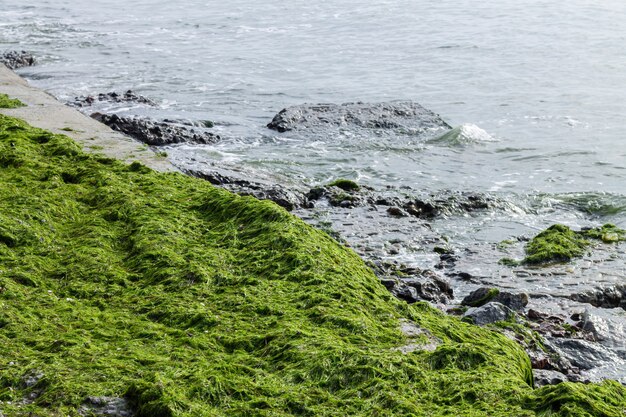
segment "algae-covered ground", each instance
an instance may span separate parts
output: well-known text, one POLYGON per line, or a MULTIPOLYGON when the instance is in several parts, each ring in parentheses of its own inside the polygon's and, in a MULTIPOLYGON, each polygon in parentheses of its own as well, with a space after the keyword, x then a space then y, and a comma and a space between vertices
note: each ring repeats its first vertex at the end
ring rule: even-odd
POLYGON ((424 304, 408 305, 393 298, 356 254, 273 204, 235 195, 179 173, 157 173, 137 163, 127 165, 96 155, 85 154, 71 139, 30 127, 15 119, 0 115, 0 409, 4 416, 73 416, 88 396, 126 397, 140 416, 519 416, 549 415, 570 416, 623 416, 626 409, 626 390, 616 382, 586 385, 567 383, 533 390, 529 359, 519 346, 500 334, 458 321, 424 304), (399 329, 404 319, 421 328, 407 336, 399 329), (419 349, 437 344, 437 349, 419 349))
POLYGON ((10 98, 8 95, 0 93, 0 108, 8 108, 6 109, 22 107, 25 105, 22 102, 17 99, 10 98))

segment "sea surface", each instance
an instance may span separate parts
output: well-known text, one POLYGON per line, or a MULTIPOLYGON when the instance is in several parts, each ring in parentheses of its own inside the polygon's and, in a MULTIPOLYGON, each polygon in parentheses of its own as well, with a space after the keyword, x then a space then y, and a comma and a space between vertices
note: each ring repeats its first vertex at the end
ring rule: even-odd
MULTIPOLYGON (((346 177, 379 190, 395 187, 436 193, 445 190, 484 193, 509 202, 511 208, 463 216, 447 216, 428 225, 457 251, 466 250, 465 269, 490 284, 558 298, 586 289, 626 282, 624 244, 544 274, 515 274, 496 263, 501 254, 494 245, 504 240, 531 236, 556 221, 577 228, 612 222, 626 229, 626 4, 623 0, 520 1, 426 0, 335 1, 171 1, 0 0, 0 50, 26 49, 38 56, 38 65, 17 72, 65 102, 77 96, 129 89, 158 101, 159 107, 116 108, 117 113, 213 121, 223 140, 215 146, 175 146, 166 150, 172 159, 238 170, 288 186, 309 187, 346 177), (452 126, 466 125, 470 134, 458 141, 425 140, 410 135, 340 131, 314 138, 271 131, 264 126, 284 107, 306 103, 378 102, 411 99, 441 115, 452 126)), ((432 249, 412 240, 410 223, 381 223, 378 237, 367 228, 368 214, 354 211, 343 222, 335 212, 329 219, 358 248, 399 246, 387 252, 388 258, 427 267, 436 262, 432 249)), ((606 321, 624 334, 625 313, 621 309, 607 314, 606 321)), ((626 381, 626 363, 616 363, 608 374, 626 381)), ((461 295, 473 286, 459 283, 461 295)), ((512 254, 523 257, 521 242, 512 254)), ((626 345, 617 350, 626 358, 626 345)))

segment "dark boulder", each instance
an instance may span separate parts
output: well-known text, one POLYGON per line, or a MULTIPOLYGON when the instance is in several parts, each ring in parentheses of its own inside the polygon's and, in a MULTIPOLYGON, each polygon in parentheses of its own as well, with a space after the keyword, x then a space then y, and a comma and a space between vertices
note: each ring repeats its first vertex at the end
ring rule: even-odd
POLYGON ((440 116, 416 103, 409 101, 400 101, 396 102, 370 103, 358 102, 354 103, 334 104, 306 104, 289 107, 280 111, 266 127, 281 132, 305 129, 324 129, 348 126, 357 128, 376 129, 397 129, 419 132, 435 128, 451 128, 440 116))
POLYGON ((158 146, 180 143, 213 144, 220 140, 219 136, 210 132, 195 129, 176 124, 144 118, 134 117, 120 117, 114 114, 111 115, 99 113, 95 113, 90 116, 115 130, 128 135, 136 139, 149 145, 158 146))
POLYGON ((32 54, 22 50, 23 51, 8 51, 0 54, 0 63, 6 65, 9 69, 13 70, 21 68, 35 65, 36 61, 34 56, 32 54))

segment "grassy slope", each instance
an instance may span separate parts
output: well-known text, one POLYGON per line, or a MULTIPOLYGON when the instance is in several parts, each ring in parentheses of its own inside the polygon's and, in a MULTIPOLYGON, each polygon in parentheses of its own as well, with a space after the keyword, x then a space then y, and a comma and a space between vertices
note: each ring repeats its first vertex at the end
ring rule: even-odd
POLYGON ((234 415, 287 416, 364 415, 371 416, 532 416, 545 411, 557 415, 619 416, 626 407, 626 390, 619 384, 588 385, 566 384, 532 391, 529 359, 517 345, 496 333, 461 322, 420 304, 409 306, 392 298, 354 253, 273 204, 230 194, 205 182, 178 174, 156 173, 138 164, 127 166, 107 158, 84 154, 69 138, 29 127, 16 119, 0 116, 0 401, 0 408, 5 416, 33 415, 42 416, 76 415, 76 409, 90 395, 126 396, 137 406, 140 416, 230 416, 234 415), (420 350, 406 355, 395 349, 408 342, 399 329, 400 318, 410 319, 444 342, 433 352, 420 350), (34 387, 27 387, 24 380, 37 372, 45 375, 34 387), (32 403, 22 401, 30 392, 39 395, 32 403))

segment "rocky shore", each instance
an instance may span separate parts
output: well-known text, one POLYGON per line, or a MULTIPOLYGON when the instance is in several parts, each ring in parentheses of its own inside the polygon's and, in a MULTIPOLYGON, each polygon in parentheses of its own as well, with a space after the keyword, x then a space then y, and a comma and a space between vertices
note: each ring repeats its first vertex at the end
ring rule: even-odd
MULTIPOLYGON (((176 173, 158 173, 137 162, 128 165, 100 155, 84 153, 70 138, 32 127, 15 118, 0 116, 0 294, 3 304, 0 329, 3 377, 0 381, 0 411, 6 415, 104 415, 135 416, 248 415, 385 415, 491 415, 591 415, 620 416, 626 406, 626 388, 614 381, 592 382, 587 373, 599 364, 623 358, 596 341, 610 337, 591 312, 564 317, 535 309, 536 295, 484 285, 486 281, 462 269, 471 256, 459 252, 428 224, 444 216, 464 216, 487 210, 510 210, 510 203, 481 193, 447 191, 426 195, 414 190, 375 190, 349 180, 340 180, 308 190, 287 190, 280 186, 230 176, 228 172, 188 172, 202 179, 176 173), (393 261, 392 251, 405 251, 407 240, 373 247, 367 237, 374 230, 390 243, 404 224, 410 224, 415 244, 428 249, 438 261, 432 268, 418 268, 393 261), (319 228, 315 229, 278 206, 257 199, 271 199, 319 228), (350 225, 349 217, 358 214, 370 220, 369 224, 350 225), (474 288, 461 297, 455 286, 463 282, 474 288)), ((351 105, 339 106, 341 123, 355 123, 360 128, 450 130, 434 115, 415 105, 380 104, 367 111, 356 112, 351 105), (392 118, 415 119, 416 114, 427 114, 426 124, 408 125, 392 118), (386 116, 377 123, 371 112, 386 116)), ((600 290, 567 300, 612 306, 622 298, 616 291, 600 290)), ((609 227, 583 236, 620 246, 623 231, 609 227)), ((336 118, 307 116, 303 119, 311 131, 319 120, 336 118)), ((550 271, 551 265, 539 265, 533 271, 550 271)))

